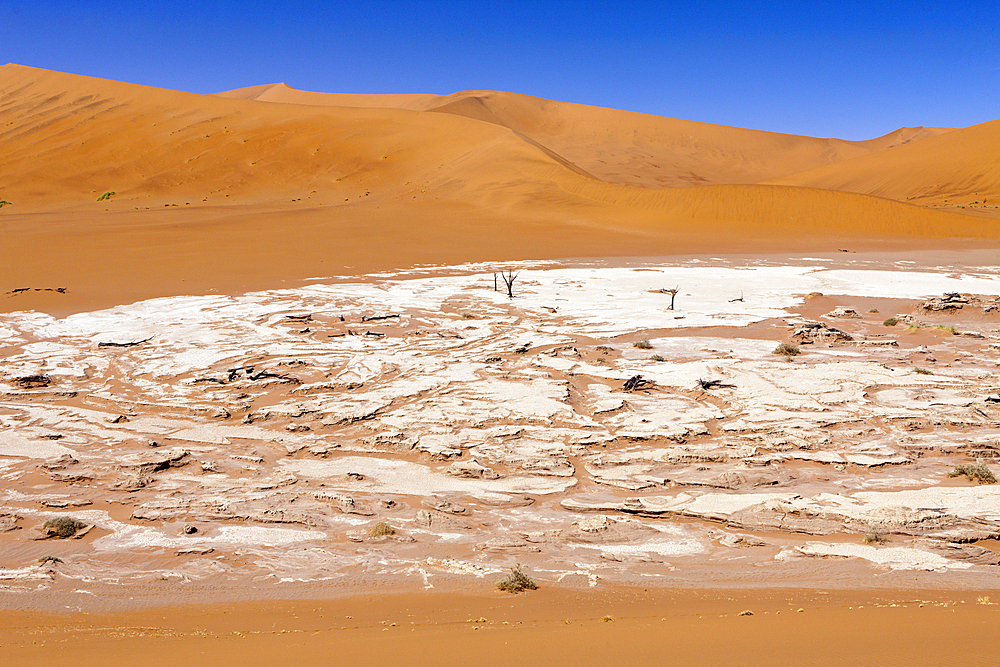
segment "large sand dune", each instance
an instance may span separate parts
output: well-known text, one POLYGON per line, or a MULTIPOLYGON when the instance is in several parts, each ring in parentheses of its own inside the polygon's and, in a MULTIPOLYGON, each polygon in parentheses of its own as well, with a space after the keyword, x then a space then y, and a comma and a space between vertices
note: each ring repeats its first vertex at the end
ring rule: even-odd
MULTIPOLYGON (((259 289, 311 277, 430 263, 571 257, 829 249, 891 239, 935 245, 941 237, 995 239, 992 221, 856 193, 750 183, 832 163, 843 164, 944 144, 977 128, 922 138, 939 130, 905 129, 868 142, 816 139, 695 123, 501 93, 461 93, 451 96, 348 96, 298 92, 283 86, 265 86, 217 96, 197 95, 12 65, 0 67, 0 196, 5 239, 0 255, 0 292, 22 287, 67 287, 60 303, 91 307, 158 295, 259 289)), ((16 306, 6 298, 0 308, 50 306, 22 294, 16 306)))
POLYGON ((944 207, 1000 217, 1000 161, 996 158, 1000 145, 1000 121, 991 121, 913 143, 832 164, 773 180, 774 183, 855 192, 936 207, 944 207))
POLYGON ((652 187, 666 187, 725 183, 752 183, 829 164, 949 131, 945 128, 903 128, 871 141, 846 141, 758 131, 549 100, 507 92, 485 91, 465 91, 449 95, 369 95, 331 94, 300 91, 282 83, 228 91, 221 96, 289 104, 367 108, 393 108, 450 113, 509 128, 527 140, 542 145, 600 179, 614 183, 652 187))

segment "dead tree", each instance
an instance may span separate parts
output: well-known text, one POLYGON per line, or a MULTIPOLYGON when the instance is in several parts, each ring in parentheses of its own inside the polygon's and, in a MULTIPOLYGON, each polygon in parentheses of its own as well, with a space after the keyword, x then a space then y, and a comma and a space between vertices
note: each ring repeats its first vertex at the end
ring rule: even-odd
POLYGON ((678 288, 668 289, 661 289, 657 290, 657 292, 671 295, 671 302, 668 310, 674 310, 675 300, 676 296, 678 292, 678 288))
POLYGON ((508 297, 513 299, 512 286, 519 274, 519 272, 516 273, 512 271, 506 272, 501 271, 500 274, 507 288, 508 297))
POLYGON ((678 292, 678 288, 674 288, 669 290, 665 292, 671 295, 671 302, 669 307, 670 311, 675 309, 675 299, 678 292))

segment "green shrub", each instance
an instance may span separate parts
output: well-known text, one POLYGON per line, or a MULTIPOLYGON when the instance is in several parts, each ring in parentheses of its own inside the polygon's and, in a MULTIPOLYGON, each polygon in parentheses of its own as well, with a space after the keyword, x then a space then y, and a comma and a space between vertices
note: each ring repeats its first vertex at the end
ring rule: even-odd
POLYGON ((523 572, 520 563, 513 567, 508 575, 496 583, 497 588, 503 591, 516 594, 525 590, 536 590, 537 586, 535 582, 523 572))
POLYGON ((12 205, 12 203, 8 201, 4 200, 0 200, 0 208, 1 208, 6 205, 12 205))
POLYGON ((883 321, 883 325, 889 327, 894 327, 899 323, 898 319, 894 317, 890 317, 883 321))
POLYGON ((950 477, 966 476, 969 481, 975 481, 981 484, 995 484, 997 480, 993 472, 986 466, 982 464, 967 464, 957 466, 947 475, 950 477))
POLYGON ((113 195, 115 195, 115 191, 107 191, 102 194, 96 201, 100 202, 101 201, 110 200, 113 195))
POLYGON ((43 525, 43 527, 49 535, 62 538, 67 538, 72 536, 78 531, 87 526, 85 522, 66 516, 62 516, 46 521, 43 525))

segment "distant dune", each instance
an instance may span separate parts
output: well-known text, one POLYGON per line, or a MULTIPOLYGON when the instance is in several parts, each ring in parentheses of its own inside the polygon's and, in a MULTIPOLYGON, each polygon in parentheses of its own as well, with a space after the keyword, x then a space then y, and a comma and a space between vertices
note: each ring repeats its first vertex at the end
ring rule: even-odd
POLYGON ((963 130, 906 128, 866 142, 819 139, 703 124, 496 92, 419 95, 361 96, 301 92, 280 84, 243 89, 211 97, 12 65, 0 68, 0 200, 5 242, 0 251, 0 291, 55 282, 91 305, 158 295, 269 287, 309 277, 433 263, 543 258, 830 249, 845 243, 927 243, 947 237, 995 241, 994 221, 965 211, 945 212, 901 202, 933 180, 938 198, 996 181, 996 163, 987 164, 993 122, 963 130))
POLYGON ((543 147, 599 179, 612 183, 650 187, 667 187, 712 184, 754 183, 872 153, 889 147, 949 131, 945 128, 902 128, 875 140, 857 142, 765 132, 548 100, 506 92, 469 91, 446 95, 360 95, 301 92, 282 83, 228 91, 220 96, 281 103, 362 108, 393 108, 448 113, 507 127, 525 139, 543 147))
POLYGON ((966 207, 961 210, 1000 217, 1000 119, 921 140, 915 142, 776 179, 773 183, 847 191, 878 196, 929 206, 966 207))

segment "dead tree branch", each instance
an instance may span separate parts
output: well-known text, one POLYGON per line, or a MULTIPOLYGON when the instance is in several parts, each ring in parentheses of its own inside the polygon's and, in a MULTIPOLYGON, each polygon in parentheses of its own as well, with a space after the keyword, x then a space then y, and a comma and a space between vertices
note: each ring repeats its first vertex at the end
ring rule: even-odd
POLYGON ((99 342, 98 345, 99 348, 110 347, 130 347, 137 346, 152 340, 152 336, 148 338, 143 340, 123 343, 111 342, 99 342))
POLYGON ((519 274, 519 272, 516 273, 512 271, 506 272, 501 271, 500 274, 507 288, 508 296, 509 298, 513 298, 512 286, 519 274))

